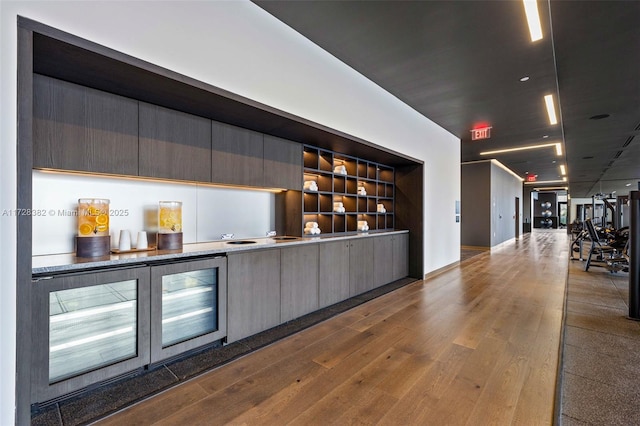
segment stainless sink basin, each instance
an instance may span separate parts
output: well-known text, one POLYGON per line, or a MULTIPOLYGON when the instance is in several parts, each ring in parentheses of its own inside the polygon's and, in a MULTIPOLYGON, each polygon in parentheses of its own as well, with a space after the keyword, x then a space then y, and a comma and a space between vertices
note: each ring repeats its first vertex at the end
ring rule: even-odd
POLYGON ((278 241, 295 240, 299 239, 298 237, 290 236, 275 236, 271 239, 278 241))
POLYGON ((238 240, 236 241, 229 241, 225 243, 228 244, 232 244, 236 245, 247 244, 255 244, 256 242, 257 241, 245 240, 238 240))

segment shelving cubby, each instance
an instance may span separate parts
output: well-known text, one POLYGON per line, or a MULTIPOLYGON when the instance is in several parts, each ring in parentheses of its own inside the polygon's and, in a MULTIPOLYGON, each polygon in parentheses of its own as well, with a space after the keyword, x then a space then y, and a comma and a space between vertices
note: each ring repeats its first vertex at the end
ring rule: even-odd
POLYGON ((366 160, 316 147, 305 145, 303 149, 304 181, 316 181, 317 191, 305 189, 303 184, 302 197, 302 228, 310 221, 317 222, 323 234, 337 234, 358 231, 358 221, 366 221, 371 231, 375 230, 394 229, 394 168, 366 160), (336 211, 335 206, 340 201, 345 212, 336 211), (378 212, 378 204, 384 205, 386 212, 378 212), (364 193, 358 190, 364 187, 364 193))

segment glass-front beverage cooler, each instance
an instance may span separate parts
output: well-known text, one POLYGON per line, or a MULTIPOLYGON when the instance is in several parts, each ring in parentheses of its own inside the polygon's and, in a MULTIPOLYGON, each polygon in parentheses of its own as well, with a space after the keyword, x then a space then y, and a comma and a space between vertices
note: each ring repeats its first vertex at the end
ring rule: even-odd
POLYGON ((226 337, 227 266, 225 257, 213 258, 161 265, 151 267, 151 353, 152 363, 166 359, 214 342, 226 337))
POLYGON ((150 280, 148 267, 142 267, 107 271, 63 275, 35 279, 36 303, 34 307, 34 339, 36 343, 32 367, 34 401, 42 402, 139 368, 149 363, 150 353, 148 341, 149 331, 149 314, 150 280))

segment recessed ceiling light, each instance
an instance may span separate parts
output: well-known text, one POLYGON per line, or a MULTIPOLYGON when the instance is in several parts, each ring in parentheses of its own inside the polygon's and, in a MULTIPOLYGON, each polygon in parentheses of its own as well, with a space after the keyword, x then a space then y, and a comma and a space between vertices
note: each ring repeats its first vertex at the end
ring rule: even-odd
POLYGON ((520 79, 521 82, 525 82, 529 80, 531 78, 528 76, 524 76, 521 78, 520 79))
POLYGON ((544 96, 544 100, 546 107, 550 124, 553 125, 557 124, 557 119, 553 97, 554 96, 550 94, 544 96))
POLYGON ((556 160, 554 160, 553 159, 552 164, 555 164, 556 162, 556 160))
POLYGON ((544 139, 549 138, 549 135, 543 135, 543 137, 544 139))
POLYGON ((628 183, 624 186, 629 187, 631 186, 631 183, 628 183))
POLYGON ((604 119, 610 117, 610 114, 599 114, 592 116, 588 119, 593 120, 599 120, 604 119))
POLYGON ((540 19, 536 0, 523 0, 524 8, 532 42, 539 40, 543 38, 540 19))
POLYGON ((560 168, 561 173, 563 176, 566 175, 566 169, 564 165, 562 164, 561 163, 560 168))

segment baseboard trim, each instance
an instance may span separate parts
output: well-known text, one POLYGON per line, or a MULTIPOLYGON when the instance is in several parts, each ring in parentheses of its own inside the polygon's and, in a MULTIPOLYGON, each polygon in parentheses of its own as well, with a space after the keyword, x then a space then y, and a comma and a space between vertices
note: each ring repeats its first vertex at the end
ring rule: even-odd
POLYGON ((460 265, 460 260, 454 262, 437 269, 425 274, 424 279, 425 280, 431 279, 432 278, 456 267, 460 265))

